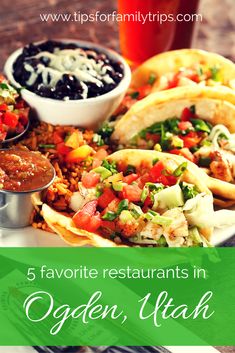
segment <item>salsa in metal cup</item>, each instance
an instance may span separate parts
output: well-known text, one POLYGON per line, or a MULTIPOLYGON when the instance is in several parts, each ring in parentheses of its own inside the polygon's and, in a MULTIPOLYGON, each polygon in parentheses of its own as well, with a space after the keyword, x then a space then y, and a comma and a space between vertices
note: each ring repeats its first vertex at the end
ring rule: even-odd
POLYGON ((48 159, 47 159, 38 152, 33 152, 21 150, 0 150, 0 190, 10 191, 15 192, 31 192, 39 190, 46 187, 49 183, 50 184, 54 177, 54 170, 48 159))

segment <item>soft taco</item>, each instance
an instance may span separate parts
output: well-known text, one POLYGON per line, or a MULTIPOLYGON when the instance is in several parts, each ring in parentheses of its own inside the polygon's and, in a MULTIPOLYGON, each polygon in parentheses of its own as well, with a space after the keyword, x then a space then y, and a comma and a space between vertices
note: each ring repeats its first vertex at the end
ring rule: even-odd
POLYGON ((197 86, 192 88, 180 87, 170 90, 154 93, 134 105, 116 124, 112 139, 117 144, 122 147, 126 147, 150 149, 155 149, 174 154, 181 155, 200 166, 208 175, 207 184, 214 194, 226 200, 235 200, 235 91, 225 87, 218 89, 210 87, 201 87, 197 86))
POLYGON ((42 214, 48 225, 68 243, 73 246, 91 245, 104 247, 117 246, 164 246, 175 247, 208 246, 212 234, 215 218, 218 222, 219 217, 215 217, 213 206, 213 198, 211 193, 204 181, 205 174, 194 164, 182 157, 154 151, 138 150, 131 149, 116 152, 103 161, 102 165, 88 172, 84 172, 79 187, 79 191, 73 194, 70 201, 70 207, 75 212, 71 217, 59 214, 44 203, 42 210, 42 214))
POLYGON ((140 94, 145 90, 148 94, 148 87, 151 92, 173 88, 180 86, 194 86, 198 84, 204 86, 214 86, 223 85, 231 88, 235 88, 235 66, 233 62, 218 54, 197 49, 182 49, 163 53, 162 53, 151 58, 138 67, 133 73, 131 85, 133 90, 140 90, 140 94))

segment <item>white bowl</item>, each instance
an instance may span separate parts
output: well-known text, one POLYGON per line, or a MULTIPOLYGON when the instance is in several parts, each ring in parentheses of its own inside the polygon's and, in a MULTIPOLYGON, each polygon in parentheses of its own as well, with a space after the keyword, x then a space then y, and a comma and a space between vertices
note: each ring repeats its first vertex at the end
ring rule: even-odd
MULTIPOLYGON (((21 96, 36 113, 39 120, 55 125, 71 125, 83 127, 96 127, 112 114, 121 102, 126 92, 131 80, 131 72, 130 68, 124 59, 119 54, 112 50, 106 49, 105 47, 84 41, 69 40, 57 40, 66 43, 74 43, 81 46, 95 49, 106 54, 109 58, 122 63, 124 70, 124 77, 117 86, 109 92, 97 97, 78 100, 71 100, 65 101, 42 97, 24 88, 21 89, 21 96)), ((21 54, 23 49, 21 48, 12 53, 6 61, 4 69, 6 75, 11 84, 17 88, 21 88, 20 84, 16 82, 13 76, 13 65, 19 55, 21 54)), ((35 43, 39 44, 40 42, 35 43)))

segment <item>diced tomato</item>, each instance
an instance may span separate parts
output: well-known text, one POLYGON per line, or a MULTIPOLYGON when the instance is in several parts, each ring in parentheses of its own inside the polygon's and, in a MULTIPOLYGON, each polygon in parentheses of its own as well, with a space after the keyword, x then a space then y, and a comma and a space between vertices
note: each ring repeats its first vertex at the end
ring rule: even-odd
POLYGON ((7 111, 8 109, 8 108, 7 104, 3 103, 4 104, 0 104, 0 111, 7 111))
POLYGON ((147 196, 147 197, 144 202, 144 207, 148 207, 148 206, 152 205, 153 202, 152 201, 150 196, 147 196))
POLYGON ((99 182, 100 180, 100 176, 99 174, 92 171, 88 173, 87 173, 82 176, 82 183, 84 187, 89 188, 95 187, 99 182))
POLYGON ((179 80, 178 73, 176 73, 173 77, 172 79, 168 80, 168 84, 167 89, 169 89, 174 88, 178 86, 179 80))
POLYGON ((161 162, 163 161, 159 161, 150 169, 149 174, 150 176, 152 181, 154 182, 158 182, 159 178, 162 174, 162 173, 165 168, 163 163, 161 162))
POLYGON ((56 147, 57 152, 63 156, 67 155, 70 151, 71 149, 69 147, 65 146, 64 142, 60 142, 62 143, 58 143, 56 147))
POLYGON ((187 108, 184 108, 181 114, 181 121, 185 122, 191 120, 189 119, 194 117, 194 115, 189 108, 185 107, 187 108))
POLYGON ((159 142, 161 138, 160 134, 156 134, 146 133, 146 140, 149 141, 147 140, 151 140, 155 143, 158 143, 159 142))
POLYGON ((108 152, 103 148, 100 149, 95 153, 94 158, 101 160, 103 160, 108 156, 108 152))
POLYGON ((189 121, 181 121, 180 123, 179 121, 178 128, 183 131, 190 129, 191 127, 192 129, 192 123, 189 121))
POLYGON ((106 208, 116 197, 114 193, 110 188, 106 188, 103 193, 98 199, 98 205, 102 208, 106 208))
POLYGON ((102 162, 108 155, 107 151, 103 148, 100 149, 95 153, 93 161, 92 168, 96 168, 100 166, 102 163, 102 162))
POLYGON ((91 232, 93 232, 97 231, 98 227, 99 229, 102 223, 102 220, 100 216, 100 213, 98 212, 93 216, 91 217, 89 222, 87 226, 86 227, 87 230, 91 232))
POLYGON ((105 228, 113 232, 115 231, 115 223, 111 221, 106 221, 102 220, 101 225, 102 228, 105 228))
POLYGON ((178 74, 178 77, 185 77, 197 83, 201 82, 200 81, 199 75, 198 75, 196 71, 188 68, 182 71, 178 74))
POLYGON ((93 200, 88 202, 83 206, 82 211, 87 213, 91 216, 95 214, 98 203, 98 201, 97 200, 93 200))
POLYGON ((148 84, 147 84, 143 86, 138 88, 139 96, 138 95, 138 100, 142 99, 151 93, 152 89, 152 85, 148 84))
POLYGON ((200 142, 201 138, 197 133, 198 132, 192 132, 188 133, 188 134, 184 136, 180 136, 180 137, 184 142, 184 147, 189 148, 190 150, 190 148, 195 146, 200 142))
POLYGON ((56 130, 53 134, 53 140, 55 144, 58 144, 64 142, 64 140, 62 136, 62 134, 57 131, 56 130))
POLYGON ((95 201, 91 201, 84 205, 84 206, 81 211, 79 211, 73 216, 73 220, 76 226, 85 230, 92 232, 92 231, 96 231, 100 226, 102 221, 99 212, 96 212, 97 202, 97 200, 93 200, 95 201))
POLYGON ((167 175, 166 177, 167 181, 167 184, 163 184, 166 185, 171 186, 176 184, 177 180, 177 179, 178 178, 173 175, 167 175))
POLYGON ((123 172, 124 174, 125 170, 126 172, 127 166, 126 162, 122 161, 121 161, 117 163, 117 168, 119 172, 123 172))
POLYGON ((138 185, 126 185, 123 187, 122 194, 124 199, 127 199, 132 202, 139 202, 141 198, 141 195, 142 191, 139 187, 138 185))
POLYGON ((94 232, 100 227, 102 220, 101 220, 99 212, 97 212, 94 216, 90 216, 90 215, 82 211, 80 211, 73 216, 73 220, 77 228, 80 228, 88 231, 89 232, 94 232))
POLYGON ((141 176, 138 180, 138 184, 140 188, 143 188, 146 183, 151 181, 151 177, 150 177, 149 173, 145 173, 145 174, 141 176))
POLYGON ((16 127, 18 123, 18 119, 19 117, 15 114, 11 112, 8 111, 4 114, 3 119, 3 123, 8 126, 12 128, 15 128, 16 127))
POLYGON ((182 150, 179 149, 171 149, 173 150, 169 150, 169 153, 173 154, 180 155, 180 151, 182 150))
POLYGON ((131 173, 133 174, 128 175, 123 178, 123 182, 128 183, 126 184, 130 184, 136 180, 137 180, 139 176, 137 174, 131 173))

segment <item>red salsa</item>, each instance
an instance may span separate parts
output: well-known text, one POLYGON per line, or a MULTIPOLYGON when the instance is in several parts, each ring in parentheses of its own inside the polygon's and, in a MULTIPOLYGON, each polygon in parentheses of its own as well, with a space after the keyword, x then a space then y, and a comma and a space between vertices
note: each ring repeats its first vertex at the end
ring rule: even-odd
POLYGON ((0 150, 0 190, 15 191, 19 192, 30 191, 36 190, 44 187, 50 183, 53 178, 54 174, 54 170, 52 166, 49 161, 38 152, 34 152, 18 150, 0 150))

